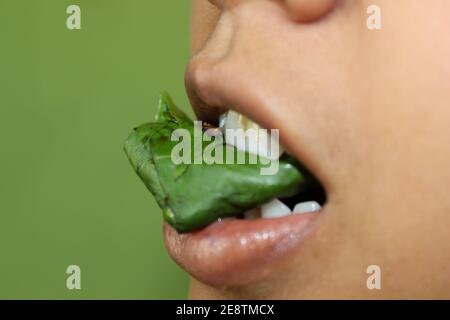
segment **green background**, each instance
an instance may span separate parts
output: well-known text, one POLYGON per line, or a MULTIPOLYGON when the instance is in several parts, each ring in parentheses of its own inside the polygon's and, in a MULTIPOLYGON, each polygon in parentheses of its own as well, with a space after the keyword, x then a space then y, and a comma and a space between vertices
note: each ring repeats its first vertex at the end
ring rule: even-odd
POLYGON ((189 57, 188 40, 189 0, 90 0, 80 1, 52 0, 0 0, 0 136, 1 146, 0 171, 0 298, 99 299, 129 299, 187 298, 188 277, 169 257, 163 246, 161 213, 150 195, 129 165, 122 149, 124 140, 133 127, 153 118, 159 90, 168 90, 179 105, 188 106, 183 84, 184 67, 189 57), (66 9, 71 3, 81 6, 82 30, 66 29, 66 9), (66 285, 66 267, 72 264, 81 266, 81 290, 67 290, 66 285))

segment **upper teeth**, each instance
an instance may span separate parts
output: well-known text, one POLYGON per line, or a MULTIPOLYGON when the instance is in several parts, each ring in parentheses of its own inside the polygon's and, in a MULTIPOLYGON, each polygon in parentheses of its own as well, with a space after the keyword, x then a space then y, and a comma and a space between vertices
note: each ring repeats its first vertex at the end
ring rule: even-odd
POLYGON ((279 199, 275 199, 261 206, 261 215, 263 219, 275 218, 287 216, 293 214, 302 214, 306 213, 315 212, 321 209, 320 204, 315 201, 311 201, 298 203, 295 207, 293 211, 281 201, 279 199))
POLYGON ((279 143, 279 138, 277 134, 272 134, 248 118, 237 112, 231 110, 220 117, 219 127, 224 132, 225 140, 228 144, 233 146, 240 150, 273 160, 278 160, 283 153, 285 151, 279 143), (243 130, 244 134, 238 134, 238 130, 243 130))

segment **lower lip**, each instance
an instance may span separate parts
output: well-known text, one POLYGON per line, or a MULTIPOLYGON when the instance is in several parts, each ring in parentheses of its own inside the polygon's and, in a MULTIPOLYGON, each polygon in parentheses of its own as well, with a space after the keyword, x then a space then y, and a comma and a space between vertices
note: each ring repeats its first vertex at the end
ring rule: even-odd
POLYGON ((168 224, 164 223, 165 244, 172 258, 183 268, 199 281, 213 286, 228 287, 243 286, 259 281, 276 273, 290 255, 298 250, 302 243, 311 235, 316 218, 322 213, 315 213, 291 215, 286 217, 271 219, 246 220, 231 218, 216 222, 201 230, 185 234, 180 234, 168 224))

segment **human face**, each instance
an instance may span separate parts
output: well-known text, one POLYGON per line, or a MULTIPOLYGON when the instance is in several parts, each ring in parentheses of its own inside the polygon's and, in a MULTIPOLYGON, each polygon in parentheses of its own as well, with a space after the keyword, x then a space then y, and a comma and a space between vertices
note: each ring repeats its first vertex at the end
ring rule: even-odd
POLYGON ((222 110, 231 108, 247 116, 267 128, 279 128, 282 144, 319 179, 327 193, 327 201, 311 234, 279 263, 273 263, 261 270, 257 264, 250 270, 233 270, 234 274, 254 273, 252 280, 241 284, 211 281, 215 274, 204 274, 186 266, 174 248, 169 248, 174 258, 194 276, 191 289, 191 298, 450 298, 450 164, 450 38, 449 1, 445 0, 345 0, 291 1, 259 0, 193 0, 192 25, 192 59, 187 68, 186 83, 193 107, 200 118, 214 123, 222 110), (366 25, 368 7, 374 4, 381 9, 381 30, 369 30, 366 25), (369 275, 366 271, 371 264, 381 268, 381 290, 369 290, 366 284, 369 275))

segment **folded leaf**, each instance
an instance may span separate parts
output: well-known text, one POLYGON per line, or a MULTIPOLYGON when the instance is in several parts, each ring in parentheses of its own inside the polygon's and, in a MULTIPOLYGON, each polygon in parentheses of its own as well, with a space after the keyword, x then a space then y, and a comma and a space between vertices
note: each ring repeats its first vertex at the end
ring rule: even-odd
MULTIPOLYGON (((261 168, 269 166, 260 162, 253 164, 238 164, 216 163, 208 164, 203 161, 197 164, 193 163, 196 158, 194 147, 194 135, 196 128, 193 121, 179 109, 175 106, 167 93, 162 93, 160 98, 158 111, 154 122, 144 124, 134 129, 125 143, 125 151, 133 168, 153 195, 163 211, 164 219, 180 232, 187 232, 201 228, 220 218, 230 217, 238 215, 249 209, 253 208, 274 198, 293 195, 307 183, 306 175, 294 159, 286 155, 280 157, 278 173, 271 175, 261 175, 261 168), (186 129, 190 133, 193 157, 191 163, 175 164, 172 160, 172 151, 179 141, 171 141, 172 133, 178 129, 186 129)), ((241 153, 248 159, 249 155, 227 145, 220 140, 216 140, 217 148, 222 148, 224 159, 227 152, 241 153)), ((211 146, 211 142, 203 141, 201 145, 202 151, 211 146)))

